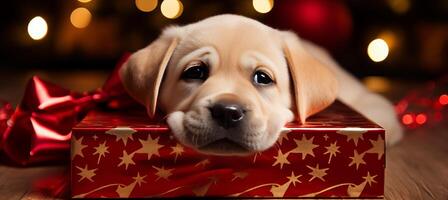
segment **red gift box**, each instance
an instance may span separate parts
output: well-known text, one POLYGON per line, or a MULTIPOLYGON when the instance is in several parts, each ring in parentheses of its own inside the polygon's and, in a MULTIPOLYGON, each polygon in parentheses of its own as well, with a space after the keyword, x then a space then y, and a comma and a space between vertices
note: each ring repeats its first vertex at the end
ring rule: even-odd
POLYGON ((341 103, 336 102, 330 107, 310 118, 305 125, 287 124, 275 146, 263 152, 244 157, 238 156, 215 156, 202 154, 177 142, 165 124, 150 122, 145 112, 139 111, 108 112, 95 110, 90 112, 72 131, 71 171, 71 190, 73 198, 96 197, 151 197, 208 196, 253 197, 282 197, 289 198, 312 197, 345 197, 382 198, 384 193, 385 147, 383 129, 341 103))

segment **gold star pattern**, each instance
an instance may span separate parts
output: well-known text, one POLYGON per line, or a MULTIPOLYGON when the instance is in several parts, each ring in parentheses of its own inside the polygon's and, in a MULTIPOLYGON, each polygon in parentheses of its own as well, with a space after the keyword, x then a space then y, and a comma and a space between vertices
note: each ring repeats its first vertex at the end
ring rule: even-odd
POLYGON ((301 140, 298 140, 294 139, 294 140, 296 144, 298 146, 291 151, 293 153, 301 153, 302 155, 302 160, 306 158, 307 155, 315 156, 313 150, 313 149, 318 147, 318 145, 313 144, 313 141, 314 137, 312 137, 309 139, 306 138, 305 134, 303 134, 301 140))
POLYGON ((122 161, 118 164, 118 167, 122 165, 126 165, 125 166, 126 171, 128 167, 130 165, 135 165, 135 162, 133 160, 134 153, 128 154, 127 153, 124 149, 123 151, 123 155, 120 157, 118 158, 122 161))
POLYGON ((270 191, 271 192, 273 197, 276 198, 284 197, 284 195, 287 189, 289 188, 290 182, 288 181, 287 183, 280 185, 272 185, 270 191))
POLYGON ((349 140, 354 140, 352 141, 356 144, 354 145, 357 146, 359 139, 363 140, 363 135, 361 134, 356 133, 352 133, 345 136, 347 136, 347 142, 351 141, 349 140))
POLYGON ((94 133, 93 138, 95 141, 98 139, 98 136, 95 134, 94 133))
POLYGON ((301 181, 297 178, 300 178, 302 175, 295 176, 294 172, 292 171, 290 176, 287 177, 290 183, 291 182, 295 187, 295 184, 296 182, 301 183, 301 181))
POLYGON ((95 172, 98 169, 94 168, 96 169, 91 169, 89 170, 87 165, 86 164, 84 168, 82 168, 77 166, 75 167, 81 171, 77 174, 82 177, 77 181, 80 182, 84 179, 88 179, 89 181, 93 182, 93 181, 92 177, 96 175, 95 172))
POLYGON ((72 159, 77 155, 84 157, 82 150, 88 146, 82 144, 83 138, 84 137, 80 137, 78 140, 74 135, 73 138, 71 141, 71 159, 72 159))
POLYGON ((337 131, 338 134, 341 134, 347 136, 347 141, 348 143, 352 139, 354 143, 356 147, 357 146, 359 139, 364 140, 363 135, 363 133, 367 132, 367 131, 360 128, 354 127, 348 127, 337 131))
POLYGON ((276 166, 278 164, 280 165, 280 169, 282 169, 283 165, 286 164, 290 164, 289 160, 287 158, 289 154, 290 153, 283 154, 279 148, 278 153, 278 155, 273 157, 276 159, 272 166, 276 166))
POLYGON ((174 161, 176 162, 178 156, 182 154, 184 151, 184 150, 183 146, 178 143, 177 142, 176 146, 171 147, 172 151, 170 154, 171 156, 171 154, 175 154, 175 158, 174 161))
POLYGON ((147 182, 143 179, 148 175, 142 176, 140 176, 139 172, 138 172, 136 177, 133 177, 133 178, 138 185, 141 186, 142 183, 146 183, 147 182))
POLYGON ((205 159, 201 161, 196 164, 195 167, 199 166, 204 167, 206 165, 210 163, 211 162, 207 159, 205 159))
POLYGON ((116 190, 116 194, 117 192, 119 196, 121 198, 128 198, 133 190, 134 190, 136 183, 137 182, 134 182, 128 185, 119 185, 116 190))
POLYGON ((243 179, 249 174, 246 172, 240 171, 242 172, 234 172, 233 175, 234 176, 232 180, 230 181, 233 181, 237 179, 237 178, 242 179, 243 179))
POLYGON ((118 127, 111 129, 105 132, 105 133, 116 136, 116 141, 120 141, 119 140, 123 141, 124 145, 128 144, 127 143, 128 138, 129 139, 133 140, 132 138, 132 134, 136 132, 138 132, 137 131, 131 128, 127 127, 118 127))
POLYGON ((371 145, 372 143, 372 148, 371 148, 366 152, 369 153, 374 153, 378 155, 378 160, 380 160, 384 153, 385 146, 384 145, 384 141, 380 135, 378 135, 378 137, 376 141, 374 140, 370 140, 371 145))
POLYGON ((331 162, 331 160, 332 156, 336 157, 336 153, 340 153, 339 149, 340 147, 341 146, 337 146, 337 141, 333 142, 335 143, 330 144, 330 146, 324 147, 328 150, 323 154, 330 154, 329 157, 328 164, 332 163, 331 162))
POLYGON ((371 176, 369 171, 368 173, 367 171, 367 175, 362 178, 369 184, 370 187, 372 183, 378 183, 373 179, 378 175, 371 176))
POLYGON ((348 158, 352 159, 351 164, 350 162, 349 167, 355 164, 356 166, 357 171, 360 164, 366 164, 366 163, 363 159, 363 155, 364 157, 365 153, 359 154, 358 153, 355 149, 354 151, 354 155, 351 157, 348 158))
POLYGON ((323 137, 324 137, 325 141, 327 141, 329 137, 326 133, 323 137))
POLYGON ((143 140, 139 139, 140 143, 141 143, 142 147, 135 152, 140 153, 146 153, 148 156, 148 160, 150 160, 152 156, 153 155, 160 156, 159 151, 159 149, 163 147, 163 145, 161 145, 158 143, 159 139, 158 137, 154 139, 148 133, 148 138, 147 140, 143 140))
POLYGON ((162 166, 163 167, 159 168, 155 166, 152 167, 158 171, 154 174, 158 177, 156 180, 156 181, 160 179, 161 178, 166 179, 164 180, 168 180, 169 176, 173 175, 171 171, 175 169, 166 169, 162 166))
POLYGON ((263 154, 260 152, 258 152, 254 154, 253 163, 255 163, 256 162, 257 156, 261 156, 263 154))
POLYGON ((209 189, 212 184, 216 184, 216 183, 218 179, 216 177, 212 176, 213 177, 209 177, 209 180, 211 180, 206 183, 207 184, 195 186, 192 188, 192 192, 197 196, 203 197, 207 193, 209 189))
POLYGON ((100 144, 96 147, 93 148, 96 150, 93 154, 94 155, 98 154, 98 160, 97 164, 99 164, 101 157, 105 157, 105 154, 108 153, 109 153, 108 148, 107 144, 106 146, 106 141, 103 142, 105 143, 100 144))
POLYGON ((312 167, 307 165, 308 168, 312 170, 312 171, 308 173, 308 174, 312 176, 309 180, 309 182, 313 180, 314 178, 318 178, 323 181, 325 182, 324 178, 323 177, 328 174, 325 172, 330 168, 319 169, 319 164, 317 164, 315 168, 312 167))

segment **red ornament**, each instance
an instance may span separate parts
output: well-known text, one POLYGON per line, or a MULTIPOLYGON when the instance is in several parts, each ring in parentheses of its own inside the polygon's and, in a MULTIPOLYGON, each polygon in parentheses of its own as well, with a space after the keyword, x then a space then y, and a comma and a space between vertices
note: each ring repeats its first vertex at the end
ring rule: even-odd
POLYGON ((294 0, 292 1, 282 1, 282 4, 279 4, 278 8, 273 11, 276 16, 276 20, 275 25, 277 25, 284 29, 292 29, 300 36, 328 48, 335 48, 344 45, 351 35, 352 31, 352 20, 351 15, 347 7, 343 1, 310 0, 294 0))

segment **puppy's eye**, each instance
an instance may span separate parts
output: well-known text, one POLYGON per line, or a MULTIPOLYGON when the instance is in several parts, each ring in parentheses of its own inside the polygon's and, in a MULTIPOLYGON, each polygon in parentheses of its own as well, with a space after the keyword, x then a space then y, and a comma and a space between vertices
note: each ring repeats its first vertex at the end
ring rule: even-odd
POLYGON ((270 76, 266 73, 262 71, 259 70, 254 73, 253 78, 254 83, 258 85, 269 85, 273 83, 274 82, 270 76))
POLYGON ((203 81, 207 79, 209 75, 209 70, 205 63, 202 62, 198 62, 191 65, 182 73, 181 78, 181 79, 186 80, 199 80, 203 81))

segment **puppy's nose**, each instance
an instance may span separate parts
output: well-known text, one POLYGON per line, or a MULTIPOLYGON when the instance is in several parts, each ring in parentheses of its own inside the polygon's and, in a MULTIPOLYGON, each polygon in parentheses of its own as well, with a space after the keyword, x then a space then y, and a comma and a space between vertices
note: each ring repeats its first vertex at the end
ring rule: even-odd
POLYGON ((210 108, 209 108, 213 119, 221 126, 226 129, 234 127, 236 127, 239 123, 244 117, 245 110, 239 105, 234 103, 216 103, 215 105, 210 108))

